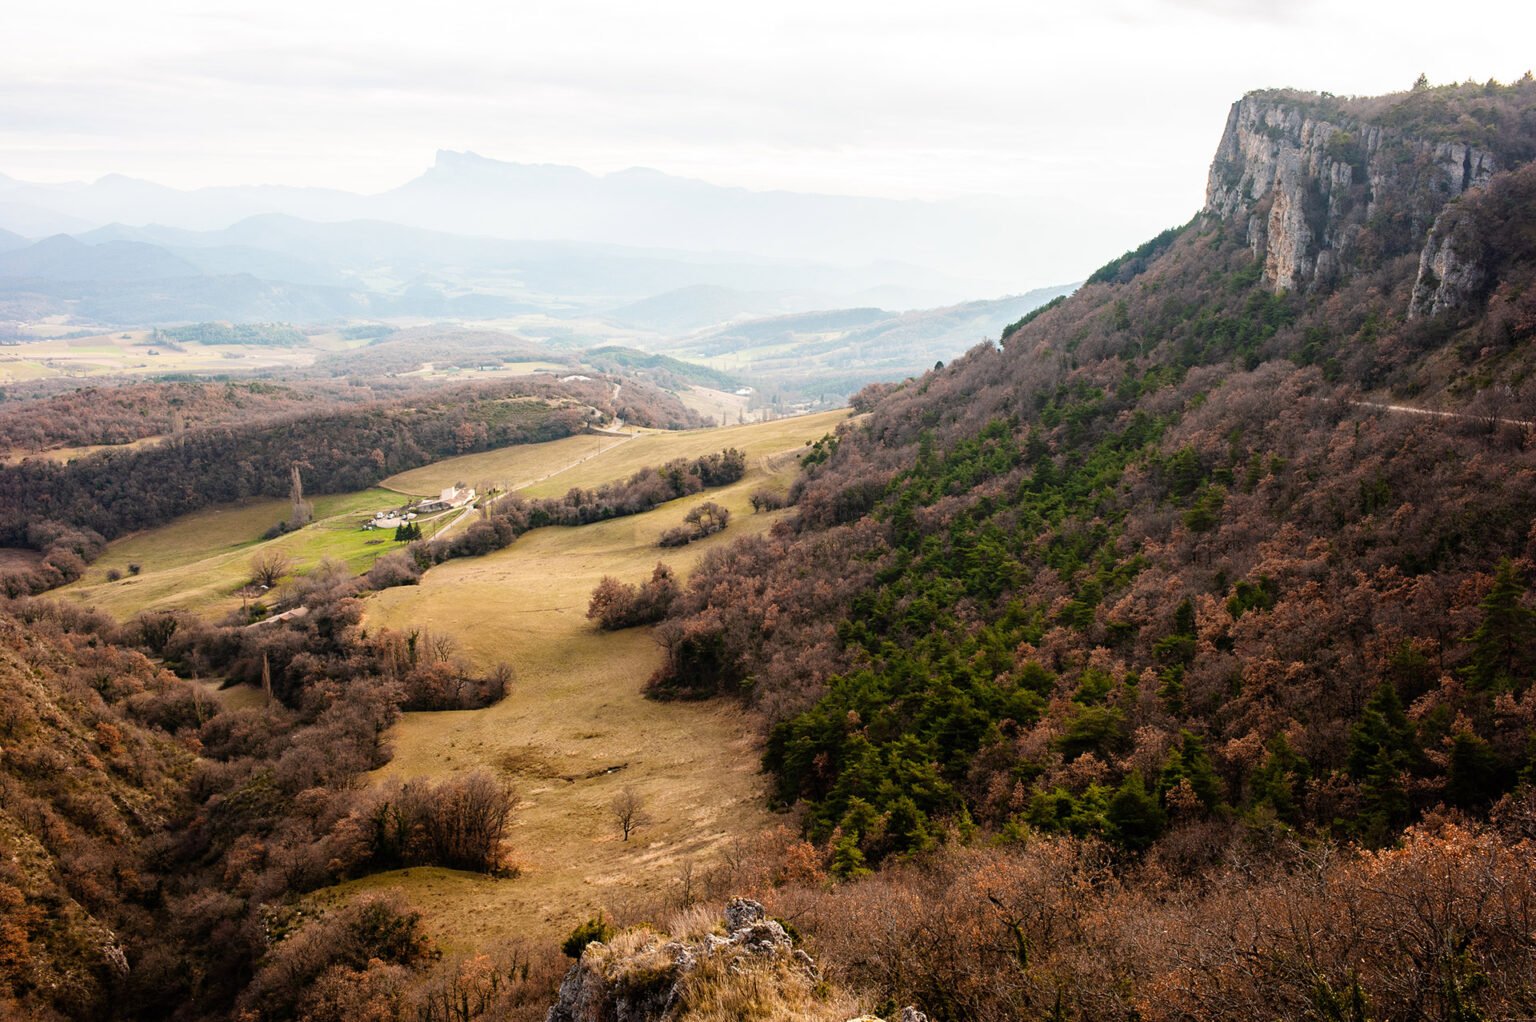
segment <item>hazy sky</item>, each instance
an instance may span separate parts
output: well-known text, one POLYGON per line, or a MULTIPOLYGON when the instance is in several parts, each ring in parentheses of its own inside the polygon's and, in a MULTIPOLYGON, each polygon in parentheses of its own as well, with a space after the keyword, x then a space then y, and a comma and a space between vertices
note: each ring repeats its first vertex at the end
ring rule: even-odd
POLYGON ((768 3, 554 0, 306 0, 187 0, 7 0, 0 16, 0 173, 32 180, 66 180, 118 172, 180 186, 272 182, 382 191, 419 173, 442 147, 513 161, 571 163, 599 172, 639 164, 728 184, 904 197, 949 197, 982 192, 1027 197, 1064 197, 1127 213, 1129 243, 1151 226, 1181 222, 1201 204, 1206 169, 1230 102, 1251 88, 1286 85, 1350 94, 1400 90, 1422 70, 1434 81, 1517 77, 1536 62, 1536 4, 1515 0, 1465 5, 1396 0, 1235 0, 1112 0, 1096 3, 777 0, 768 3))

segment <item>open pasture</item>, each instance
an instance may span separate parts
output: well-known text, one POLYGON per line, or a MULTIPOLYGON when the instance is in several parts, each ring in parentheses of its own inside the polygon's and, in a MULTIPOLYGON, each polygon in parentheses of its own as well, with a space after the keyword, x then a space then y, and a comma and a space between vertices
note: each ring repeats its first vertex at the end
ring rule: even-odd
MULTIPOLYGON (((662 561, 683 579, 710 549, 768 529, 780 514, 753 514, 748 496, 761 487, 787 486, 795 460, 771 455, 830 428, 840 415, 823 421, 787 420, 750 427, 725 440, 718 429, 698 453, 733 445, 754 450, 746 477, 733 485, 669 503, 645 514, 580 527, 539 529, 487 557, 452 561, 430 570, 419 586, 393 589, 368 597, 366 624, 446 634, 478 666, 508 661, 518 678, 507 700, 483 710, 408 714, 391 736, 395 757, 377 779, 432 777, 484 768, 507 780, 520 797, 509 841, 520 876, 502 881, 454 871, 411 869, 369 878, 331 893, 385 888, 401 892, 450 948, 472 951, 512 937, 558 938, 600 908, 675 892, 690 868, 701 871, 715 863, 729 842, 783 822, 767 811, 752 723, 744 711, 727 701, 659 703, 644 699, 641 688, 662 659, 648 627, 604 634, 584 617, 590 593, 605 574, 638 584, 662 561), (727 531, 684 547, 664 551, 655 545, 660 532, 681 522, 688 509, 705 498, 726 505, 733 514, 727 531), (652 820, 624 843, 608 806, 627 787, 639 793, 652 820)), ((674 447, 652 447, 653 460, 693 453, 697 437, 666 435, 674 447)), ((627 466, 609 469, 598 482, 624 474, 627 466)))

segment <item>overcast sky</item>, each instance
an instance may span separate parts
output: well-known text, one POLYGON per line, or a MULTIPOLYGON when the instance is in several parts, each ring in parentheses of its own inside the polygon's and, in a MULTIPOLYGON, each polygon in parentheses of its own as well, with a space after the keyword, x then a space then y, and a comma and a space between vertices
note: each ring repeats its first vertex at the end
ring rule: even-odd
POLYGON ((1285 85, 1358 95, 1401 90, 1423 70, 1433 81, 1514 79, 1536 62, 1536 4, 1514 0, 1464 5, 1395 0, 1328 3, 1305 0, 1113 0, 1073 3, 834 0, 592 2, 588 0, 306 0, 176 0, 7 0, 0 16, 0 174, 50 182, 119 172, 178 186, 275 182, 377 192, 416 176, 442 147, 513 161, 566 163, 601 172, 639 164, 725 184, 901 197, 950 197, 981 193, 1084 202, 1127 214, 1127 244, 1156 227, 1184 221, 1201 203, 1206 169, 1231 101, 1252 88, 1285 85))

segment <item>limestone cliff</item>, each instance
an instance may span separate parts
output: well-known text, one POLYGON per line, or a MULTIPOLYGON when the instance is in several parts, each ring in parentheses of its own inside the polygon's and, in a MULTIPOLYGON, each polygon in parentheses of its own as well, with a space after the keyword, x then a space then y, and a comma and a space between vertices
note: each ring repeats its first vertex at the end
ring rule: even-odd
POLYGON ((1460 142, 1425 139, 1354 114, 1348 103, 1325 97, 1286 92, 1251 93, 1233 105, 1209 176, 1205 212, 1237 225, 1264 266, 1264 279, 1278 291, 1326 287, 1341 275, 1419 249, 1444 206, 1469 189, 1484 186, 1499 167, 1493 152, 1460 142))
POLYGON ((1420 257, 1418 272, 1408 314, 1410 318, 1458 311, 1469 306, 1480 292, 1488 277, 1488 270, 1482 251, 1483 243, 1476 215, 1459 204, 1452 204, 1441 213, 1430 230, 1420 257))

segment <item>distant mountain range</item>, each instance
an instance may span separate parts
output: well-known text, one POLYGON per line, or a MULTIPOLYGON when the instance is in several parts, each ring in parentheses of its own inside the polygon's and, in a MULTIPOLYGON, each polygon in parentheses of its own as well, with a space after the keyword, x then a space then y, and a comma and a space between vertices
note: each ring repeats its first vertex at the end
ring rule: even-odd
POLYGON ((0 234, 0 319, 64 313, 114 324, 161 323, 203 319, 273 318, 295 321, 352 316, 434 316, 493 317, 533 311, 584 314, 619 309, 618 320, 651 329, 689 329, 738 317, 880 301, 901 308, 938 304, 974 293, 966 282, 889 260, 852 267, 810 261, 558 241, 516 241, 457 235, 379 221, 313 222, 281 214, 261 214, 211 232, 158 225, 135 227, 117 224, 31 242, 11 232, 0 234), (692 307, 675 323, 659 311, 693 289, 692 307), (714 308, 703 308, 700 295, 714 293, 714 308))
POLYGON ((37 184, 0 176, 0 228, 34 238, 60 233, 79 234, 111 224, 155 225, 192 231, 217 231, 252 217, 275 213, 317 222, 374 220, 448 233, 510 239, 540 239, 705 252, 746 252, 758 256, 857 264, 883 259, 935 267, 950 276, 971 279, 970 294, 1007 290, 1009 267, 1017 265, 1018 240, 1041 230, 1022 204, 997 197, 936 202, 770 191, 752 191, 636 168, 599 176, 571 166, 498 162, 469 153, 441 151, 426 172, 397 188, 375 195, 279 186, 221 187, 181 190, 114 174, 89 183, 37 184))

